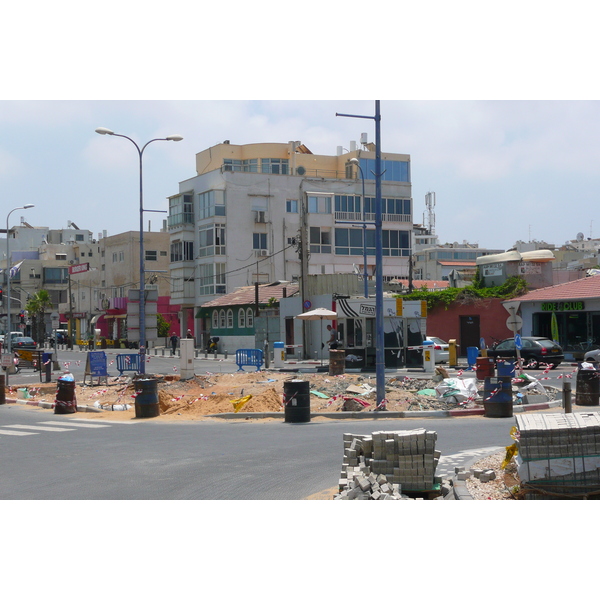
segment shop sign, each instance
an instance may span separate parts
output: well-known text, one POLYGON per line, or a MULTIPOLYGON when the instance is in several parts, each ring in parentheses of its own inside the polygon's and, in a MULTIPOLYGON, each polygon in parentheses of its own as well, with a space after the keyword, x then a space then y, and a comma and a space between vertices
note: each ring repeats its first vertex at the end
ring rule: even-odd
POLYGON ((565 302, 542 302, 541 307, 542 311, 556 311, 560 312, 573 311, 581 311, 585 310, 585 301, 567 301, 565 302))
POLYGON ((502 276, 503 272, 503 266, 501 262, 497 264, 490 264, 482 266, 481 269, 484 277, 502 276))
POLYGON ((540 263, 526 261, 519 263, 518 269, 519 275, 525 275, 542 274, 542 267, 540 263))
POLYGON ((359 310, 360 314, 362 314, 373 317, 375 316, 375 306, 371 305, 361 304, 359 310))

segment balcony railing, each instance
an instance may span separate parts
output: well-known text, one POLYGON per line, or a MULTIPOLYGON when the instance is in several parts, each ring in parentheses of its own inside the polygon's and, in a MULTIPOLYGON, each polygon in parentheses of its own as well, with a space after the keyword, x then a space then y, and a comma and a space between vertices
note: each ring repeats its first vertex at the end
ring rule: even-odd
MULTIPOLYGON (((348 221, 354 221, 361 222, 363 221, 363 217, 362 213, 336 211, 334 214, 335 216, 335 220, 348 221)), ((408 223, 412 222, 411 215, 399 214, 394 214, 382 213, 382 221, 393 222, 404 222, 408 223)), ((366 221, 373 222, 375 219, 375 213, 365 213, 364 217, 366 221)))

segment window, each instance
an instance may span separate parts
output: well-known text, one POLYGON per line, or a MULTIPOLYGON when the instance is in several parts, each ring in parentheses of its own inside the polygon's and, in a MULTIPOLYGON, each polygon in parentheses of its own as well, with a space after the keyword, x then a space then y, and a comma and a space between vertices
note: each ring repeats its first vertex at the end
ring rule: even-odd
MULTIPOLYGON (((363 242, 363 232, 362 228, 335 228, 335 253, 341 255, 362 256, 364 253, 363 242)), ((410 247, 409 232, 396 230, 382 230, 382 250, 383 256, 410 256, 410 247)), ((375 256, 375 230, 371 229, 366 229, 366 243, 367 255, 375 256)))
POLYGON ((116 252, 112 253, 112 261, 113 263, 117 262, 117 258, 118 256, 116 252))
POLYGON ((248 172, 258 172, 258 159, 247 159, 243 160, 235 159, 224 159, 223 164, 223 171, 248 172))
POLYGON ((67 254, 56 254, 55 257, 56 260, 67 260, 67 254))
POLYGON ((238 327, 241 328, 245 328, 246 320, 246 312, 244 308, 240 308, 238 312, 238 327))
POLYGON ((251 328, 252 326, 253 328, 253 318, 254 314, 252 308, 248 308, 246 312, 246 326, 251 328))
POLYGON ((223 329, 226 327, 226 314, 224 309, 221 309, 219 313, 219 327, 223 329))
POLYGON ((225 255, 225 225, 220 224, 208 225, 198 227, 199 239, 198 257, 220 255, 225 255))
POLYGON ((289 159, 261 159, 261 173, 278 174, 288 174, 289 159))
MULTIPOLYGON (((403 198, 382 198, 382 202, 381 206, 382 214, 386 220, 410 221, 411 211, 411 200, 403 198)), ((375 214, 376 210, 376 199, 372 197, 365 197, 365 213, 375 214)))
POLYGON ((216 216, 225 216, 225 192, 222 190, 211 190, 198 194, 199 202, 199 210, 198 219, 204 219, 216 216))
POLYGON ((226 293, 225 263, 210 263, 206 264, 198 265, 199 279, 199 295, 205 295, 222 294, 226 293))
POLYGON ((145 260, 148 261, 156 261, 158 260, 157 251, 155 250, 146 250, 145 253, 145 260))
POLYGON ((176 241, 171 244, 170 253, 170 261, 172 262, 189 261, 194 259, 194 243, 190 241, 176 241))
POLYGON ((44 284, 53 284, 68 283, 68 268, 43 268, 43 278, 44 284))
POLYGON ((335 212, 356 213, 361 213, 361 199, 359 196, 337 195, 334 197, 335 207, 335 212))
POLYGON ((171 227, 187 224, 193 224, 193 194, 188 193, 169 198, 169 209, 168 226, 171 227))
POLYGON ((213 310, 212 317, 212 327, 213 329, 217 329, 219 324, 218 317, 218 312, 217 310, 213 310))
POLYGON ((233 311, 232 309, 228 309, 227 312, 227 328, 233 328, 233 311))
POLYGON ((331 214, 331 196, 322 196, 308 195, 308 212, 315 214, 331 214))
MULTIPOLYGON (((410 165, 408 161, 381 160, 382 181, 410 182, 410 165)), ((365 179, 369 179, 369 174, 376 172, 375 165, 375 159, 364 159, 360 159, 360 167, 365 175, 365 179)))
POLYGON ((296 200, 287 200, 286 203, 286 212, 289 213, 298 213, 298 201, 296 200))
POLYGON ((331 229, 323 227, 310 227, 309 231, 310 253, 316 253, 331 254, 331 229))
POLYGON ((253 233, 253 250, 267 250, 267 233, 253 233))

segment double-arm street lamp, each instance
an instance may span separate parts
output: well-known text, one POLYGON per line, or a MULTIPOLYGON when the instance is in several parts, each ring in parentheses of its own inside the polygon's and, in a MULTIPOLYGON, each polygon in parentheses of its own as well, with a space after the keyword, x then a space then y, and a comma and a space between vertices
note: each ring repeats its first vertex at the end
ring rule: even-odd
MULTIPOLYGON (((26 204, 23 206, 12 209, 8 214, 6 220, 6 267, 7 289, 6 297, 7 309, 7 332, 5 338, 7 352, 11 357, 11 366, 12 364, 12 359, 11 326, 11 296, 10 281, 11 277, 10 250, 9 218, 12 213, 18 210, 23 210, 33 208, 34 204, 26 204)), ((11 367, 7 367, 7 378, 6 383, 8 383, 8 375, 11 370, 11 367)))
POLYGON ((141 375, 145 373, 146 333, 145 329, 146 325, 145 312, 145 273, 143 231, 144 217, 143 196, 142 159, 145 148, 151 143, 157 141, 180 141, 184 138, 180 135, 171 135, 165 138, 156 138, 149 141, 140 149, 137 143, 129 137, 121 134, 116 133, 109 129, 102 127, 95 129, 97 134, 106 135, 111 135, 124 138, 130 141, 134 145, 138 152, 139 158, 139 191, 140 233, 140 249, 139 266, 140 288, 139 313, 139 341, 140 371, 141 375))

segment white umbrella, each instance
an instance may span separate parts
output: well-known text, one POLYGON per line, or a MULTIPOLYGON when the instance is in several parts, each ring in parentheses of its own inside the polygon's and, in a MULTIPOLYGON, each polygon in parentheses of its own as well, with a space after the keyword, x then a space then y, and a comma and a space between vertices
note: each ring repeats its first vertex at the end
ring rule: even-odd
MULTIPOLYGON (((329 320, 335 320, 337 317, 337 313, 333 311, 323 308, 318 308, 308 311, 296 316, 295 318, 306 320, 321 320, 321 344, 323 344, 322 340, 323 338, 323 329, 322 322, 324 319, 329 320)), ((321 367, 323 363, 322 353, 321 356, 321 367)))

